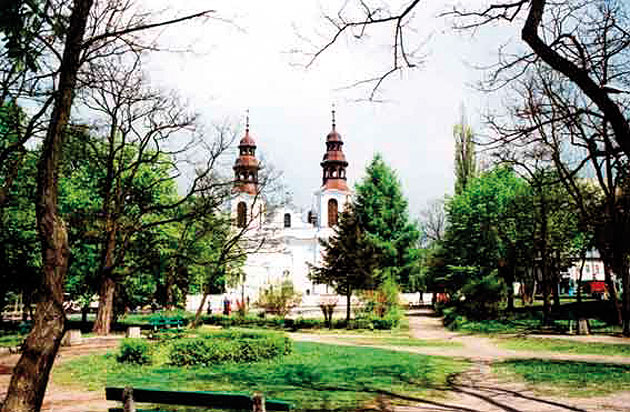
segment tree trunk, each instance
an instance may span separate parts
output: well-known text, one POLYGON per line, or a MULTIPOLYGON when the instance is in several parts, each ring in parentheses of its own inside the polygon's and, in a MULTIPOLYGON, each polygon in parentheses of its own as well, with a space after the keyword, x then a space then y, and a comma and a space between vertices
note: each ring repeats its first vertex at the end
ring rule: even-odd
POLYGON ((615 271, 617 274, 617 276, 621 276, 622 281, 623 293, 623 335, 630 338, 630 273, 628 264, 625 259, 621 258, 616 266, 615 271))
POLYGON ((617 296, 616 287, 612 279, 612 276, 610 266, 604 263, 604 267, 605 281, 609 291, 609 297, 611 301, 613 310, 615 314, 615 318, 618 325, 622 325, 624 317, 623 315, 622 308, 617 296))
POLYGON ((93 328, 93 332, 100 335, 108 335, 111 330, 111 321, 113 317, 113 307, 114 295, 116 287, 116 282, 113 278, 114 260, 114 256, 116 245, 117 230, 114 223, 109 216, 107 226, 108 228, 106 242, 101 261, 100 274, 100 280, 99 303, 96 319, 93 328))
POLYGON ((86 325, 88 320, 89 304, 84 306, 81 309, 81 317, 82 327, 84 327, 86 325))
POLYGON ((351 299, 352 291, 349 287, 346 296, 347 300, 346 317, 346 327, 348 328, 350 324, 351 304, 351 299))
POLYGON ((2 406, 2 412, 36 412, 40 410, 46 390, 50 372, 64 333, 65 315, 63 308, 63 290, 68 261, 69 249, 66 228, 58 213, 58 173, 64 134, 70 115, 77 73, 80 65, 79 61, 85 28, 93 0, 75 0, 69 25, 59 72, 59 84, 50 121, 43 145, 38 166, 38 180, 36 208, 37 227, 42 249, 42 281, 32 329, 25 342, 22 355, 14 369, 5 400, 2 406))
POLYGON ((200 325, 201 321, 201 316, 203 311, 203 307, 204 307, 209 294, 206 290, 204 293, 200 304, 195 315, 195 317, 191 325, 191 328, 196 328, 200 325))
POLYGON ((101 284, 99 295, 99 305, 95 321, 93 328, 93 332, 100 335, 108 335, 111 330, 111 322, 113 318, 113 313, 114 295, 116 287, 116 282, 107 274, 105 274, 101 284))
POLYGON ((584 252, 580 254, 581 261, 581 265, 580 265, 578 281, 576 286, 577 290, 576 289, 577 297, 577 302, 580 303, 582 302, 582 295, 581 293, 582 289, 583 269, 584 269, 586 256, 584 252))
POLYGON ((511 265, 506 266, 506 281, 508 290, 507 291, 507 311, 511 313, 514 311, 514 283, 515 275, 514 277, 515 268, 511 265))
POLYGON ((175 275, 175 264, 172 262, 166 274, 165 285, 165 309, 170 310, 174 309, 174 297, 175 275))
POLYGON ((552 277, 552 282, 551 282, 553 301, 553 306, 556 310, 560 308, 559 284, 559 282, 557 268, 554 267, 554 273, 552 277))

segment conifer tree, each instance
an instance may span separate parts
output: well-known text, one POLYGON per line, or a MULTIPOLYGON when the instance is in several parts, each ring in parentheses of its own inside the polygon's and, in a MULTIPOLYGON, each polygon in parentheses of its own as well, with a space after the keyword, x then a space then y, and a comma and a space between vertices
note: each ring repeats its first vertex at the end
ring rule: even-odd
POLYGON ((324 251, 324 260, 322 266, 311 268, 310 279, 316 283, 325 284, 333 287, 336 293, 347 297, 346 319, 348 323, 350 319, 351 297, 354 290, 373 288, 376 282, 375 273, 378 264, 377 251, 376 247, 368 238, 361 227, 353 204, 348 204, 340 216, 338 225, 334 227, 334 234, 327 240, 320 241, 324 251))
POLYGON ((410 277, 417 259, 417 243, 419 239, 419 232, 415 224, 410 221, 408 213, 408 204, 402 193, 401 185, 395 173, 384 161, 380 154, 376 154, 367 168, 365 177, 356 187, 356 211, 359 223, 366 233, 370 241, 373 242, 379 253, 379 268, 384 273, 390 273, 404 290, 410 288, 410 277))

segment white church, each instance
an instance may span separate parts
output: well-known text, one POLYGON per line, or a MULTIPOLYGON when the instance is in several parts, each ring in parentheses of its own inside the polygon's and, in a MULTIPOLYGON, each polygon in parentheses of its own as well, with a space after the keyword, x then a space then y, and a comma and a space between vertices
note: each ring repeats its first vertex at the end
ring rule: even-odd
POLYGON ((346 179, 346 170, 348 163, 343 152, 343 142, 341 136, 336 130, 335 119, 333 110, 332 130, 326 137, 326 149, 321 163, 322 171, 322 185, 315 190, 312 205, 303 211, 290 206, 278 207, 271 211, 267 210, 258 186, 259 163, 256 157, 256 143, 252 137, 247 123, 245 135, 239 142, 239 155, 233 167, 235 179, 234 194, 229 206, 237 229, 246 230, 245 236, 255 243, 262 240, 262 245, 249 254, 243 268, 245 280, 226 293, 234 299, 238 299, 242 296, 254 303, 260 292, 272 285, 276 285, 286 280, 291 280, 296 291, 302 293, 303 305, 316 305, 320 295, 334 292, 325 285, 315 284, 308 278, 309 265, 321 264, 322 252, 319 240, 328 238, 333 232, 332 227, 336 225, 339 213, 343 211, 351 195, 346 179))

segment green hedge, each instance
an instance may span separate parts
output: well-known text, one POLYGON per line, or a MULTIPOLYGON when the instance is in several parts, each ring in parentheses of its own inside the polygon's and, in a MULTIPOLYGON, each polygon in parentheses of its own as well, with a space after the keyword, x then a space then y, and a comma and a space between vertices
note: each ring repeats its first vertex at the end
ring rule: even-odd
POLYGON ((292 344, 289 338, 280 334, 255 333, 230 331, 226 333, 215 333, 196 338, 187 338, 174 341, 169 352, 169 364, 176 366, 208 366, 214 364, 233 362, 234 363, 250 363, 273 358, 291 353, 292 349, 292 344))
MULTIPOLYGON (((317 318, 299 318, 295 319, 272 317, 247 316, 243 317, 237 316, 211 315, 202 317, 204 324, 226 327, 255 327, 296 330, 303 329, 323 329, 328 328, 324 320, 317 318)), ((399 318, 392 316, 385 316, 384 318, 374 317, 352 319, 347 326, 345 319, 339 319, 333 320, 333 329, 371 329, 388 330, 396 327, 399 323, 399 318)))

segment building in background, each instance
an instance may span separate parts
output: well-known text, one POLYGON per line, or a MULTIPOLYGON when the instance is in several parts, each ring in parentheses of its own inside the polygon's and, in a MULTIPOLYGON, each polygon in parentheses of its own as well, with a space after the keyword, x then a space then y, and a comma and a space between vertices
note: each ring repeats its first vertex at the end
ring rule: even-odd
POLYGON ((249 122, 247 122, 245 134, 239 145, 239 155, 233 168, 235 180, 233 189, 235 193, 231 201, 230 210, 237 229, 247 226, 246 236, 250 244, 261 246, 247 256, 240 283, 228 289, 228 294, 233 298, 254 302, 261 291, 287 280, 293 283, 294 288, 303 295, 303 305, 316 305, 320 295, 329 293, 327 286, 315 284, 309 279, 309 265, 317 265, 321 263, 322 255, 320 240, 330 237, 339 215, 344 209, 352 194, 348 187, 346 170, 348 165, 343 149, 343 139, 336 129, 335 114, 333 109, 332 129, 326 137, 324 155, 320 164, 322 169, 322 184, 314 192, 312 204, 302 208, 287 204, 271 209, 266 207, 264 198, 260 194, 258 177, 259 163, 256 157, 256 143, 250 133, 249 122))

